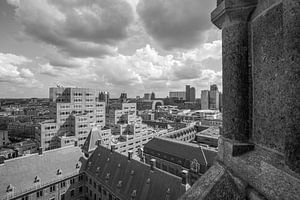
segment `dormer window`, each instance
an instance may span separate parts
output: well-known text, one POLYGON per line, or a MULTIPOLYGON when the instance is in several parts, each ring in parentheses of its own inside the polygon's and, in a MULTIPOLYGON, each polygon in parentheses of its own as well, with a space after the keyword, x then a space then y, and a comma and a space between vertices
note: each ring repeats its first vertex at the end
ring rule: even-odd
POLYGON ((34 183, 39 183, 40 181, 40 179, 37 175, 34 179, 34 183))
POLYGON ((76 165, 76 169, 79 169, 80 168, 80 164, 78 162, 76 165))
POLYGON ((136 190, 133 190, 131 194, 131 200, 134 200, 136 198, 137 192, 136 190))
POLYGON ((59 175, 63 174, 62 173, 61 169, 58 169, 56 174, 59 175))
POLYGON ((13 186, 11 184, 7 186, 6 192, 8 193, 13 192, 13 186))

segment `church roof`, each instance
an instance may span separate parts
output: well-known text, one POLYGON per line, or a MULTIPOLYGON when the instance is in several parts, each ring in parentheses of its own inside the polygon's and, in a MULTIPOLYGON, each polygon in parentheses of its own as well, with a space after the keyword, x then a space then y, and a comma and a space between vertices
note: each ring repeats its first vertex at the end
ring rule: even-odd
POLYGON ((103 185, 104 185, 121 199, 128 200, 134 195, 136 199, 151 200, 156 199, 154 200, 177 199, 185 192, 185 185, 181 185, 181 178, 168 173, 156 168, 152 171, 148 165, 132 159, 131 159, 117 152, 113 152, 105 147, 99 146, 87 161, 86 169, 86 173, 95 178, 103 185))
MULTIPOLYGON (((156 153, 154 152, 160 152, 163 154, 168 154, 166 155, 174 156, 178 158, 183 159, 189 162, 193 161, 195 158, 199 163, 199 164, 211 166, 215 157, 218 153, 214 150, 204 148, 196 144, 180 141, 168 138, 154 138, 144 145, 144 149, 145 153, 151 154, 151 155, 156 153)), ((158 158, 157 154, 152 156, 157 156, 158 158)), ((170 162, 172 162, 171 159, 170 162)))
POLYGON ((14 193, 17 194, 25 191, 26 190, 35 189, 36 184, 38 181, 42 185, 46 185, 51 182, 55 181, 78 174, 80 170, 82 170, 85 161, 82 155, 81 149, 79 147, 70 146, 66 147, 43 152, 41 155, 37 154, 34 154, 9 160, 5 160, 4 164, 0 165, 0 198, 4 195, 6 195, 6 189, 10 184, 14 189, 14 193))

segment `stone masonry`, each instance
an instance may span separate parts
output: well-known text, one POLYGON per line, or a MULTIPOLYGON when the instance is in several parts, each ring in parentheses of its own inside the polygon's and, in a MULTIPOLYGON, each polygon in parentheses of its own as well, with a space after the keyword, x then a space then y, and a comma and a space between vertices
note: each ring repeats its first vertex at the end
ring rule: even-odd
POLYGON ((219 142, 219 153, 214 165, 181 198, 183 200, 198 199, 248 199, 253 200, 272 199, 300 199, 300 90, 299 86, 300 74, 300 60, 299 56, 300 44, 300 0, 217 0, 217 8, 211 13, 212 21, 218 28, 222 29, 223 73, 223 104, 224 108, 223 117, 223 129, 219 142))

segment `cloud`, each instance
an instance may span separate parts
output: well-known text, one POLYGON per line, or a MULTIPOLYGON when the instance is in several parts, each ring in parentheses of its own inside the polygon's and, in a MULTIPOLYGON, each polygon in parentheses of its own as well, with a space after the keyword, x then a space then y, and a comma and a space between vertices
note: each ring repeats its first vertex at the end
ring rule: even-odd
POLYGON ((215 2, 211 0, 149 0, 140 0, 137 7, 137 11, 148 33, 164 48, 168 50, 173 49, 187 49, 192 48, 205 41, 206 35, 205 33, 212 27, 210 20, 210 12, 215 6, 215 2))
POLYGON ((26 68, 25 64, 27 64, 32 61, 31 60, 23 56, 13 55, 15 54, 10 54, 0 53, 0 82, 8 83, 27 87, 31 87, 38 82, 34 77, 34 75, 31 71, 30 69, 26 68))
POLYGON ((23 26, 25 33, 35 39, 54 46, 61 52, 69 56, 78 57, 98 57, 109 54, 114 54, 117 50, 116 46, 118 42, 128 37, 128 27, 133 20, 133 13, 132 8, 125 0, 110 0, 88 1, 75 0, 71 1, 63 0, 53 0, 49 1, 43 0, 36 1, 32 0, 25 0, 13 1, 11 0, 7 2, 16 7, 16 16, 23 26))

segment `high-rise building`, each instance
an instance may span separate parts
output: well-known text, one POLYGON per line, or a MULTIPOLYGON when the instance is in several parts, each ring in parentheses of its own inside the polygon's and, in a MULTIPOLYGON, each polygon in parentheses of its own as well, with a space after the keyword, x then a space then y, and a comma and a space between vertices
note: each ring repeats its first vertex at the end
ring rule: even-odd
POLYGON ((196 91, 194 87, 191 87, 190 90, 190 102, 195 102, 196 98, 196 91))
POLYGON ((214 84, 210 86, 209 99, 209 109, 215 110, 219 110, 219 93, 218 88, 216 84, 214 84))
POLYGON ((107 103, 105 104, 108 105, 109 99, 109 92, 100 92, 99 95, 99 101, 107 103))
POLYGON ((188 101, 189 103, 190 99, 190 85, 186 85, 186 101, 188 101))
POLYGON ((127 93, 121 93, 120 98, 121 101, 123 102, 127 100, 127 93))
POLYGON ((209 93, 211 93, 207 90, 202 90, 201 93, 201 109, 204 110, 208 110, 209 108, 209 93))
POLYGON ((151 100, 151 94, 149 93, 145 93, 144 95, 144 99, 147 100, 151 100))
POLYGON ((169 97, 171 98, 175 98, 179 100, 186 100, 186 92, 182 91, 175 91, 173 92, 169 92, 169 97))
POLYGON ((222 113, 223 109, 223 101, 222 103, 223 96, 221 92, 219 92, 219 108, 222 113))
POLYGON ((50 114, 53 120, 41 122, 37 128, 36 136, 39 143, 43 150, 47 150, 73 144, 77 141, 79 146, 82 146, 91 128, 95 126, 99 127, 100 129, 105 126, 105 102, 99 102, 99 91, 85 88, 68 88, 58 87, 49 89, 50 107, 50 114))
POLYGON ((151 94, 151 100, 155 100, 155 93, 153 91, 151 94))
POLYGON ((214 91, 214 90, 218 91, 218 88, 216 84, 214 84, 210 86, 210 91, 214 91))

